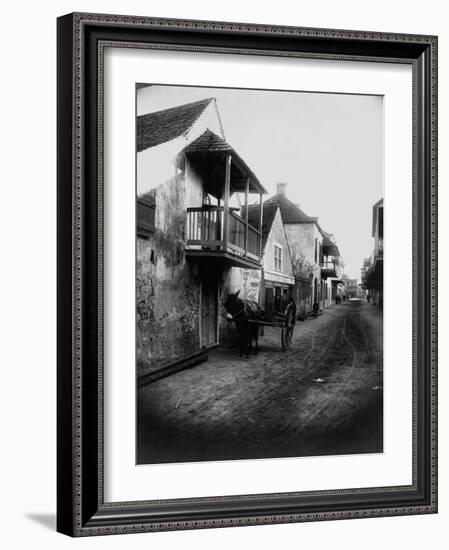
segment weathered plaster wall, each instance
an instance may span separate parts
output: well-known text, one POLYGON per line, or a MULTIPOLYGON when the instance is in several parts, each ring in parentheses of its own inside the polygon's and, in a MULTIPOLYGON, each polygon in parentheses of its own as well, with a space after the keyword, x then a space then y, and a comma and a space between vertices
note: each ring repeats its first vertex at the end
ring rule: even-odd
POLYGON ((223 293, 224 297, 228 293, 234 293, 238 290, 240 290, 239 296, 245 299, 249 299, 258 302, 261 277, 261 270, 253 269, 248 269, 236 267, 231 267, 225 274, 223 282, 223 293))
POLYGON ((307 268, 303 270, 302 277, 311 275, 309 303, 306 298, 307 290, 307 286, 302 283, 298 285, 297 291, 297 295, 301 297, 300 302, 297 307, 303 309, 305 308, 307 313, 312 308, 314 283, 317 281, 318 299, 320 298, 321 276, 321 269, 319 263, 315 261, 315 238, 322 244, 322 236, 315 223, 303 223, 301 224, 286 224, 285 227, 290 250, 292 257, 293 265, 299 262, 307 268))
POLYGON ((137 195, 140 196, 150 191, 155 189, 177 175, 178 171, 176 167, 176 157, 185 145, 185 138, 178 138, 147 149, 138 153, 136 170, 137 180, 137 195))
MULTIPOLYGON (((218 135, 224 137, 223 131, 215 102, 212 102, 205 110, 186 135, 181 136, 169 141, 142 151, 137 154, 137 192, 138 196, 158 187, 171 178, 177 175, 178 171, 176 167, 176 162, 177 156, 186 146, 197 138, 207 129, 209 129, 218 135)), ((151 93, 150 89, 141 89, 138 94, 138 102, 143 100, 145 94, 151 93)))
POLYGON ((302 223, 300 224, 286 224, 285 229, 293 260, 302 255, 308 263, 315 263, 315 237, 322 241, 321 235, 314 223, 302 223))
POLYGON ((202 182, 200 176, 196 172, 194 168, 187 158, 185 158, 185 168, 184 168, 186 187, 186 208, 201 207, 203 203, 203 189, 202 182))
POLYGON ((154 236, 149 239, 138 238, 137 247, 136 283, 137 299, 137 362, 138 374, 151 371, 199 349, 199 279, 185 259, 185 181, 181 174, 154 189, 156 206, 154 236))
POLYGON ((294 298, 297 308, 297 314, 299 318, 303 318, 311 311, 312 307, 312 284, 310 280, 304 279, 298 279, 295 281, 294 298))

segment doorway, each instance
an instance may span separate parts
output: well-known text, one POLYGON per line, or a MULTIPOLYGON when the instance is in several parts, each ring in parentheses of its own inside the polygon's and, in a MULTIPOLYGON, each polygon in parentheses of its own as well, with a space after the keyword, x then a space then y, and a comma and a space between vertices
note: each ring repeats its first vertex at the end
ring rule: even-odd
POLYGON ((218 282, 213 280, 204 280, 201 284, 201 300, 200 341, 200 347, 209 347, 218 343, 218 282))

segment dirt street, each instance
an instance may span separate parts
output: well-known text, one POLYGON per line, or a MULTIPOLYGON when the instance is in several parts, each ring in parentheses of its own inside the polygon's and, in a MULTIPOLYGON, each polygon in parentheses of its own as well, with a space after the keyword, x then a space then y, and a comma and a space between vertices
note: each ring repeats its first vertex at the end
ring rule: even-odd
POLYGON ((248 359, 238 358, 238 349, 212 350, 207 362, 152 383, 138 390, 138 463, 177 462, 188 461, 382 452, 383 405, 382 372, 382 315, 374 305, 347 302, 327 309, 318 318, 297 323, 290 349, 284 353, 281 348, 279 329, 268 328, 259 340, 260 351, 248 359))

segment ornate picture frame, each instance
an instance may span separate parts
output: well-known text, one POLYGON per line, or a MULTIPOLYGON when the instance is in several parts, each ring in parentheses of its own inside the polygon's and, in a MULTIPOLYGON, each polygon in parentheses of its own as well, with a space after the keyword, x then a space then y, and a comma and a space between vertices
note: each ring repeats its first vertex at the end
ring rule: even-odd
POLYGON ((295 522, 430 513, 437 513, 437 37, 429 36, 202 21, 76 13, 58 18, 58 228, 58 473, 57 531, 72 536, 81 536, 295 522), (218 52, 224 55, 244 54, 248 55, 348 61, 407 64, 412 67, 413 143, 412 175, 413 197, 413 388, 412 485, 294 492, 213 496, 154 500, 150 494, 145 501, 106 502, 104 498, 104 365, 103 346, 104 270, 103 259, 104 245, 103 126, 104 52, 106 47, 143 49, 150 46, 162 50, 218 52))

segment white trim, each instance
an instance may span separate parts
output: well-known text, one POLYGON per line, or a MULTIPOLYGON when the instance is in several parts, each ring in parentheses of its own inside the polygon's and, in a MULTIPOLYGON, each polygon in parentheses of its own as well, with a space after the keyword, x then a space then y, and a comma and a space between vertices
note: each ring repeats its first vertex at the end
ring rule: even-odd
POLYGON ((283 246, 279 243, 275 241, 273 241, 273 269, 276 273, 281 274, 282 274, 283 262, 283 246), (281 253, 280 256, 280 267, 279 271, 276 271, 276 255, 275 253, 276 247, 280 249, 281 253))
POLYGON ((265 281, 276 282, 282 282, 282 283, 294 285, 295 283, 295 278, 284 274, 283 273, 266 270, 264 272, 264 279, 265 281))

